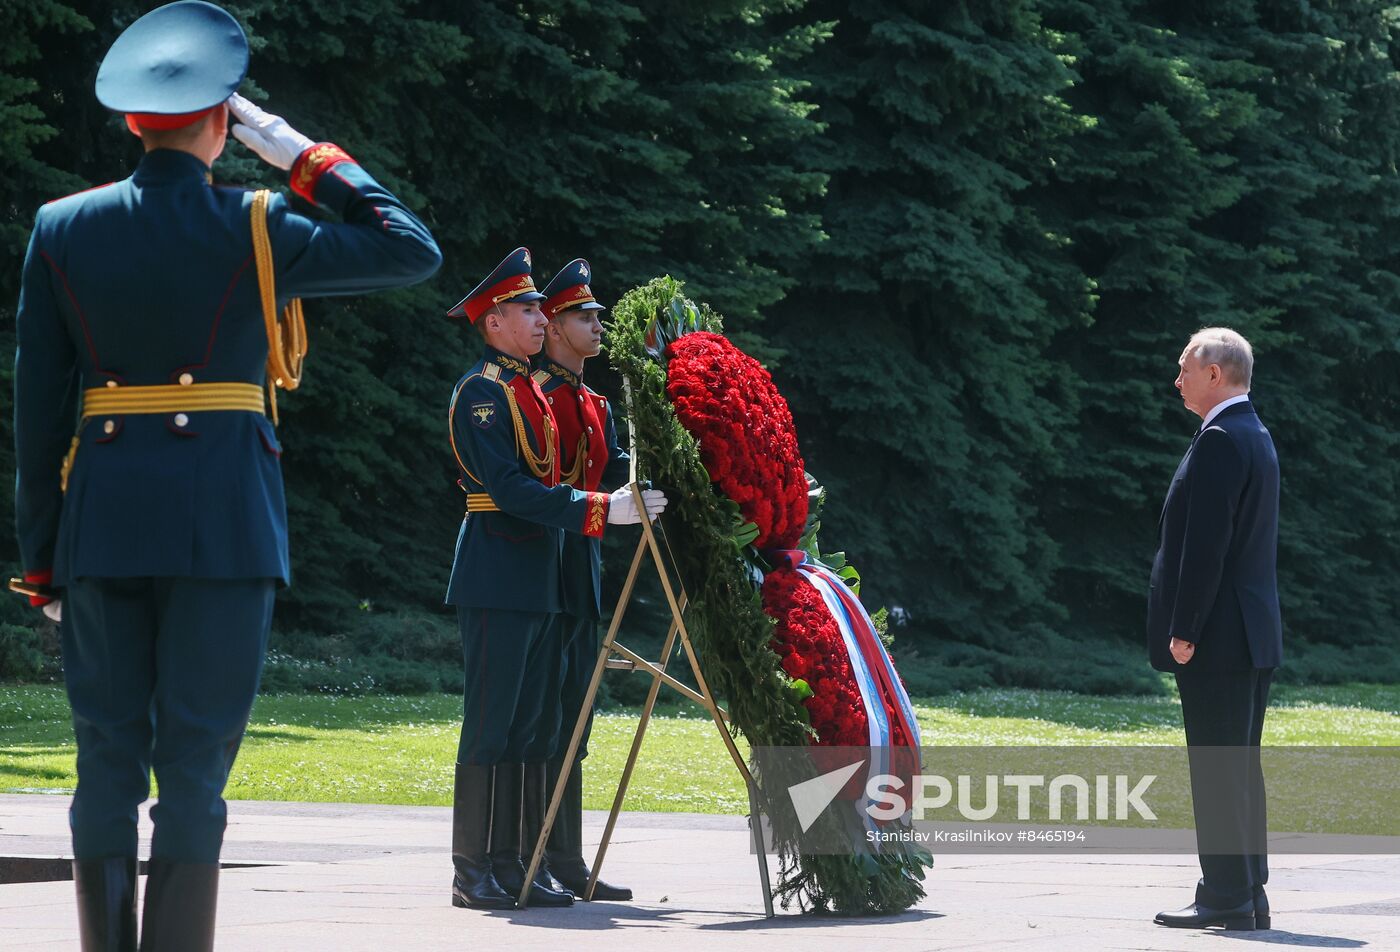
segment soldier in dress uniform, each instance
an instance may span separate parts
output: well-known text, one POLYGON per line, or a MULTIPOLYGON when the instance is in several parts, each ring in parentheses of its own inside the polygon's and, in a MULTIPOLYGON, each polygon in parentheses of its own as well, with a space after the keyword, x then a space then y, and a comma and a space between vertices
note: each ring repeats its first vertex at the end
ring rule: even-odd
POLYGON ((70 812, 82 949, 136 949, 137 816, 154 768, 159 786, 139 948, 193 952, 212 948, 219 859, 226 818, 223 790, 256 694, 277 584, 290 574, 278 437, 264 414, 265 367, 269 351, 253 245, 250 191, 211 186, 211 165, 225 146, 230 111, 243 122, 233 134, 270 164, 289 172, 295 193, 342 216, 338 224, 296 214, 280 193, 266 206, 276 291, 282 298, 361 292, 422 282, 439 268, 441 254, 428 230, 402 203, 335 145, 315 142, 234 94, 248 69, 248 44, 237 20, 215 5, 187 0, 148 12, 119 36, 97 71, 97 99, 125 119, 147 150, 130 178, 48 203, 38 211, 24 266, 18 311, 15 401, 17 534, 33 602, 61 621, 63 665, 77 743, 78 784, 70 812))
MULTIPOLYGON (((470 321, 486 343, 484 356, 456 383, 449 406, 449 431, 466 503, 446 600, 457 609, 465 666, 464 717, 456 768, 453 817, 454 905, 481 908, 510 908, 524 886, 523 844, 535 843, 544 818, 543 771, 532 771, 527 797, 524 764, 542 730, 557 732, 562 647, 553 617, 563 609, 561 561, 564 534, 600 539, 607 524, 637 523, 641 520, 631 493, 586 491, 561 483, 557 422, 527 363, 544 342, 546 321, 532 280, 529 250, 519 247, 447 314, 470 321)), ((538 906, 571 906, 573 893, 554 889, 543 869, 530 886, 529 903, 538 906)), ((665 496, 651 490, 643 502, 653 516, 664 509, 665 496)))
MULTIPOLYGON (((543 310, 549 320, 543 352, 536 358, 534 377, 554 413, 557 425, 562 482, 587 492, 626 484, 629 471, 629 456, 619 445, 609 401, 583 384, 584 363, 601 350, 603 305, 597 302, 590 287, 591 267, 581 257, 564 266, 545 287, 543 310)), ((599 652, 597 629, 600 616, 600 546, 597 538, 570 534, 563 539, 563 611, 555 617, 564 654, 560 714, 565 738, 579 717, 599 652)), ((547 855, 548 870, 560 884, 582 897, 591 873, 582 854, 582 759, 586 756, 593 715, 591 711, 550 837, 547 855)), ((592 900, 631 900, 633 891, 598 880, 592 900)), ((561 768, 557 741, 550 752, 545 789, 552 792, 561 768)))

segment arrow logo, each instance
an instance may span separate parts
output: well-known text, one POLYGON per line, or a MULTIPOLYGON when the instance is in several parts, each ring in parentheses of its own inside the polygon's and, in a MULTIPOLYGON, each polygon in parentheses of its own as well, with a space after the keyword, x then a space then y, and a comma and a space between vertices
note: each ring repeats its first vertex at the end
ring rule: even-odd
POLYGON ((788 792, 800 823, 802 832, 806 832, 852 777, 866 763, 863 757, 861 760, 817 777, 789 787, 788 792))

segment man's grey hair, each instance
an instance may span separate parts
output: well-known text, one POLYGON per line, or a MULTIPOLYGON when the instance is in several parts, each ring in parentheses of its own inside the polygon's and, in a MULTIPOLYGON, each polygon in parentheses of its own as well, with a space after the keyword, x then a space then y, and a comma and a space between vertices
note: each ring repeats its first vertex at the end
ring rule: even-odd
POLYGON ((1186 353, 1195 355, 1203 366, 1219 365, 1227 382, 1247 389, 1251 387, 1254 358, 1251 345, 1242 335, 1232 329, 1223 327, 1207 327, 1196 332, 1187 344, 1186 353))

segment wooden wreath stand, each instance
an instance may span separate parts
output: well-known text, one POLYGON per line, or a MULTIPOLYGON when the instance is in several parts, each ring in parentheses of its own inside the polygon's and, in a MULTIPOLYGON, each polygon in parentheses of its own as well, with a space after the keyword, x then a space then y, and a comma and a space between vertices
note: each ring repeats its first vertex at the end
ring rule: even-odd
MULTIPOLYGON (((529 864, 517 907, 526 909, 531 882, 540 866, 593 705, 605 668, 639 672, 650 676, 652 681, 594 861, 583 899, 591 899, 660 690, 663 683, 708 710, 746 786, 750 804, 749 829, 757 859, 766 917, 774 916, 767 861, 760 820, 759 797, 755 782, 726 725, 726 714, 718 706, 703 675, 683 617, 687 599, 683 586, 677 595, 663 559, 654 527, 645 517, 641 522, 642 533, 606 634, 602 642, 590 682, 529 864), (649 551, 673 618, 659 659, 653 663, 615 640, 645 557, 649 551), (665 672, 679 637, 698 688, 698 692, 665 672)), ((637 478, 637 453, 633 437, 629 483, 639 513, 646 512, 637 478)))

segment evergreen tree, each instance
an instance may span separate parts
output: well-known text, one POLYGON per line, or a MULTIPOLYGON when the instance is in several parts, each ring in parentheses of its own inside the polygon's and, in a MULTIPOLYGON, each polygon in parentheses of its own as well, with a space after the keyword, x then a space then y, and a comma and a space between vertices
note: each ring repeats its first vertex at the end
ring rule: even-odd
POLYGON ((1080 425, 1084 450, 1044 494, 1066 558, 1060 581, 1077 628, 1131 641, 1140 639, 1144 583, 1156 540, 1156 514, 1170 474, 1197 423, 1170 388, 1177 355, 1193 330, 1211 324, 1231 325, 1254 341, 1258 362, 1253 397, 1278 446, 1284 472, 1279 581, 1291 645, 1309 638, 1353 642, 1395 637, 1395 588, 1380 581, 1395 568, 1395 454, 1394 407, 1395 256, 1386 226, 1396 209, 1393 25, 1379 4, 1201 3, 1087 3, 1047 0, 1047 21, 1065 36, 1080 77, 1069 101, 1095 122, 1045 193, 1052 220, 1067 222, 1076 260, 1099 288, 1093 326, 1061 340, 1062 351, 1088 383, 1080 425))
MULTIPOLYGON (((1044 679, 1046 653, 1064 609, 1051 585, 1060 548, 1038 519, 1037 479, 1062 468, 1076 445, 1077 381, 1048 349, 1059 331, 1084 321, 1089 302, 1085 282, 1024 194, 1046 177, 1075 125, 1058 97, 1071 82, 1029 2, 928 4, 874 0, 855 4, 812 3, 806 13, 813 20, 837 19, 833 40, 809 73, 826 135, 810 152, 814 165, 832 177, 821 213, 828 236, 770 326, 774 339, 789 351, 776 375, 792 401, 809 470, 831 488, 823 537, 848 552, 865 577, 862 594, 872 604, 901 608, 911 624, 901 658, 915 651, 964 668, 961 679, 1026 683, 1044 679)), ((940 685, 915 679, 915 691, 940 685)))

